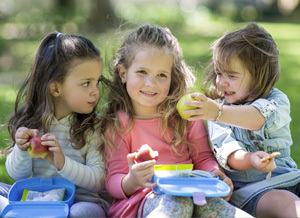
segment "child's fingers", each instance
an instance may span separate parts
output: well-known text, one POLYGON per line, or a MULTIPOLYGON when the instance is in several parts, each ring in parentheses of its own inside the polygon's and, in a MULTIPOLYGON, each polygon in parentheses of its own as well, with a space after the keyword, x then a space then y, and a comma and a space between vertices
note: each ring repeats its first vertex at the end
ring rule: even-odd
POLYGON ((51 134, 46 134, 44 135, 43 135, 41 139, 42 141, 42 145, 46 145, 52 147, 59 147, 59 144, 55 135, 51 134))
POLYGON ((192 93, 191 96, 193 98, 199 99, 199 101, 205 101, 207 98, 204 94, 200 93, 192 93))
POLYGON ((157 186, 157 183, 146 182, 144 185, 144 187, 149 188, 153 188, 157 186))
POLYGON ((134 164, 135 162, 134 161, 136 153, 135 151, 134 153, 130 153, 127 155, 127 159, 129 166, 134 164))

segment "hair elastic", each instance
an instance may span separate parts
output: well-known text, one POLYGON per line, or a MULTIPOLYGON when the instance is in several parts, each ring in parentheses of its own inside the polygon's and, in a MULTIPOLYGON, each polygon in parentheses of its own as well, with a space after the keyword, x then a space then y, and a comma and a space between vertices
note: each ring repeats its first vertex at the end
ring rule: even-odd
POLYGON ((60 34, 61 35, 63 34, 60 32, 58 32, 56 37, 59 38, 60 34))

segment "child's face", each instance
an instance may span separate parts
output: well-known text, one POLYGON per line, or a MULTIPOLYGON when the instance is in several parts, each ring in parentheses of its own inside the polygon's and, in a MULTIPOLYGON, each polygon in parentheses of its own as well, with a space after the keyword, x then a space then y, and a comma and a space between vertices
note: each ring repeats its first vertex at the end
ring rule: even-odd
POLYGON ((235 103, 237 103, 242 100, 245 100, 249 94, 251 90, 251 76, 248 70, 244 67, 243 68, 242 62, 237 58, 233 58, 230 64, 230 70, 229 70, 225 72, 217 72, 216 84, 218 88, 223 94, 225 98, 226 102, 234 104, 235 103))
POLYGON ((62 84, 57 84, 57 91, 51 93, 56 97, 55 108, 55 115, 58 120, 68 115, 73 112, 84 114, 91 113, 98 102, 100 97, 99 86, 99 79, 101 78, 102 70, 102 65, 101 61, 97 60, 87 60, 80 63, 71 68, 62 84))
POLYGON ((119 74, 122 80, 122 82, 126 82, 126 88, 128 93, 131 98, 132 103, 136 114, 136 118, 145 119, 149 119, 154 117, 157 113, 158 106, 168 95, 170 87, 171 79, 171 75, 173 63, 173 56, 158 49, 154 48, 147 48, 147 47, 138 51, 135 56, 131 64, 127 70, 122 67, 119 67, 119 74))

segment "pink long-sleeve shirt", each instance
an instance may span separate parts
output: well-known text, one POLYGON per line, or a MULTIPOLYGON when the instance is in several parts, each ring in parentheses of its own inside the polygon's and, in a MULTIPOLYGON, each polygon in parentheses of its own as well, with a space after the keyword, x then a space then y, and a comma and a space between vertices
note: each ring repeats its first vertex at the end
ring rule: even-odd
MULTIPOLYGON (((199 170, 212 171, 219 168, 208 143, 206 127, 202 120, 194 121, 190 122, 190 127, 186 136, 189 142, 194 144, 195 146, 191 148, 190 154, 188 147, 184 146, 184 150, 180 151, 180 156, 176 155, 168 142, 161 137, 161 130, 159 126, 159 118, 158 119, 144 120, 135 119, 133 129, 126 135, 122 137, 118 134, 117 134, 115 143, 116 149, 111 153, 110 149, 106 148, 105 153, 108 158, 107 163, 107 170, 106 187, 108 191, 115 199, 108 213, 109 217, 136 217, 139 204, 151 189, 141 187, 139 190, 129 197, 127 197, 122 188, 121 182, 123 178, 129 171, 127 160, 127 154, 135 152, 144 144, 148 144, 152 149, 158 151, 159 155, 157 162, 157 164, 193 164, 195 169, 199 170)), ((123 113, 119 113, 123 126, 127 129, 129 117, 123 113)), ((168 134, 172 135, 170 130, 168 134)))

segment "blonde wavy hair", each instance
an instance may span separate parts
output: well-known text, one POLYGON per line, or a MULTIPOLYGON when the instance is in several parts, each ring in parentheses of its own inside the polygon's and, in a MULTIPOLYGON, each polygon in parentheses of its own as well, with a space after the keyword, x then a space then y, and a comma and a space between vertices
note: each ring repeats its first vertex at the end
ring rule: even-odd
POLYGON ((115 145, 115 137, 117 132, 124 136, 129 132, 130 132, 134 124, 135 112, 130 97, 127 92, 125 84, 123 84, 119 75, 118 67, 122 66, 127 70, 135 57, 136 52, 145 47, 157 48, 167 53, 172 55, 174 59, 174 63, 172 67, 170 88, 169 93, 165 100, 158 106, 158 115, 160 118, 160 126, 163 139, 170 143, 174 151, 178 154, 180 153, 179 144, 190 145, 185 136, 188 130, 188 121, 182 119, 176 109, 176 105, 179 99, 185 94, 194 86, 195 78, 193 73, 193 69, 186 64, 182 57, 182 51, 177 40, 172 34, 169 29, 156 26, 147 25, 143 25, 132 32, 126 37, 123 43, 115 55, 114 60, 113 68, 111 72, 113 80, 110 86, 108 97, 109 101, 106 109, 103 113, 100 123, 101 133, 104 144, 108 145, 110 149, 113 149, 115 145), (129 128, 125 129, 122 125, 119 117, 118 116, 118 112, 123 112, 129 116, 129 128), (172 138, 166 134, 169 128, 173 134, 172 138), (110 134, 105 134, 107 130, 110 134))

